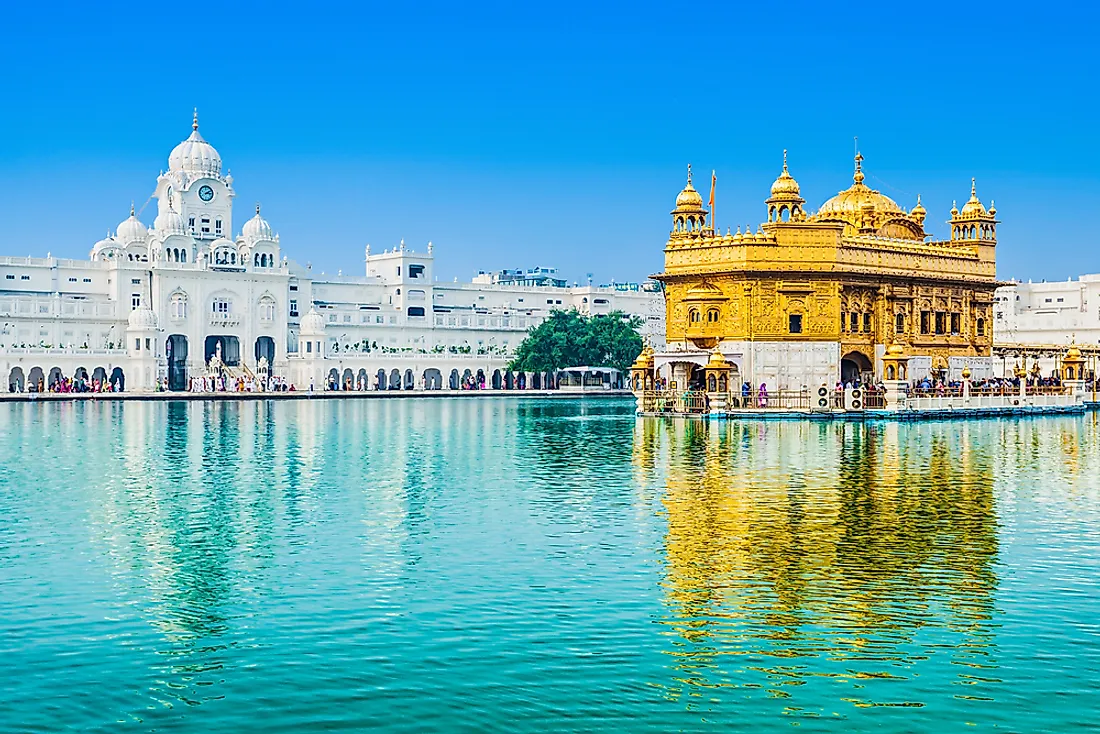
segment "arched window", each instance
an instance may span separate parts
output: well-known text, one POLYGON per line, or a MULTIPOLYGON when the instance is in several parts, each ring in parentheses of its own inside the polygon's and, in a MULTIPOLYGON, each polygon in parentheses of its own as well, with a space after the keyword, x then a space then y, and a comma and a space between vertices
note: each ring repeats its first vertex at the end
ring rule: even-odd
POLYGON ((984 318, 978 318, 976 322, 976 331, 978 336, 985 336, 985 322, 984 318))
POLYGON ((895 319, 895 333, 901 334, 905 332, 905 318, 903 313, 897 313, 895 319))
POLYGON ((692 308, 689 312, 689 321, 692 323, 698 323, 700 320, 700 312, 696 309, 692 308))
POLYGON ((260 299, 259 306, 259 316, 261 320, 266 322, 273 321, 275 317, 276 305, 275 301, 271 296, 265 295, 260 299))
POLYGON ((184 250, 181 250, 181 262, 185 263, 189 262, 188 256, 188 252, 186 249, 182 249, 184 250))
POLYGON ((706 319, 708 323, 717 323, 720 318, 720 313, 718 309, 714 308, 708 310, 706 315, 706 319))

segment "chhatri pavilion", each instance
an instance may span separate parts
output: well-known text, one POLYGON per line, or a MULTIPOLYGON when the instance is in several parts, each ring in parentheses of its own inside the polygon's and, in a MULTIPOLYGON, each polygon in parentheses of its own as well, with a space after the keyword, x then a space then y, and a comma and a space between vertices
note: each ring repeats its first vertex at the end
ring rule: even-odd
POLYGON ((907 355, 910 380, 930 376, 957 379, 967 367, 975 379, 992 376, 992 306, 995 281, 996 209, 979 201, 973 181, 968 202, 950 210, 950 241, 933 241, 924 228, 926 211, 919 198, 908 212, 888 197, 864 184, 863 157, 857 153, 852 184, 812 211, 807 209, 797 181, 789 172, 784 151, 784 165, 765 202, 767 219, 754 231, 719 233, 692 182, 689 165, 687 184, 677 197, 662 272, 654 276, 665 285, 667 349, 652 355, 653 366, 672 388, 698 385, 715 352, 731 363, 733 387, 745 381, 775 389, 813 388, 858 379, 867 381, 884 377, 883 358, 889 348, 907 355))

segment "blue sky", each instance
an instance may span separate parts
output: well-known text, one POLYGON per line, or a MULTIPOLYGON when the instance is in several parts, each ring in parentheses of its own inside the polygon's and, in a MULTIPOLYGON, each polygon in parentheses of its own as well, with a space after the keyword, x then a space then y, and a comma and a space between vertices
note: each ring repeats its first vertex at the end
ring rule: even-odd
POLYGON ((784 149, 811 208, 851 182, 853 136, 859 136, 869 183, 909 208, 922 193, 932 234, 944 236, 951 199, 966 200, 972 175, 985 204, 994 198, 1002 221, 997 265, 1001 278, 1054 279, 1100 270, 1093 213, 1100 198, 1096 128, 1099 55, 1091 35, 1100 15, 1095 6, 980 4, 605 4, 546 3, 232 4, 23 4, 5 8, 6 35, 0 45, 3 154, 0 158, 0 254, 84 257, 94 242, 147 199, 172 147, 188 134, 192 107, 198 107, 204 136, 216 146, 237 181, 236 230, 260 200, 288 255, 324 271, 362 272, 362 248, 435 243, 439 278, 467 278, 479 269, 556 265, 568 279, 636 280, 660 269, 673 201, 691 161, 705 190, 711 168, 718 174, 717 223, 721 228, 759 222, 784 149))

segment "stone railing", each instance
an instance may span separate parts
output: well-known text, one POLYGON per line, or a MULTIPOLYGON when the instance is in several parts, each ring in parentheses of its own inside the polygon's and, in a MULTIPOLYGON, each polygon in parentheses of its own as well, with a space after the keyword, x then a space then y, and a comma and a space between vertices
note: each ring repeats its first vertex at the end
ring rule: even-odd
POLYGON ((80 356, 124 357, 128 354, 125 348, 114 349, 98 348, 60 347, 41 347, 37 346, 21 347, 13 347, 0 345, 0 353, 8 355, 80 356))

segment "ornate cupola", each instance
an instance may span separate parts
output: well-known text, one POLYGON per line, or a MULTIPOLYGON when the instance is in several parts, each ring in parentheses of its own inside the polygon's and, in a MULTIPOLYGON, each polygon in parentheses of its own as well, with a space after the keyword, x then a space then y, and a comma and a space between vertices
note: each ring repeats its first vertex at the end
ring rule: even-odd
POLYGON ((770 196, 765 202, 768 209, 768 222, 793 221, 803 218, 805 201, 800 195, 799 183, 789 174, 787 162, 787 150, 783 150, 783 170, 771 187, 770 196))
POLYGON ((699 237, 706 227, 707 210, 704 210, 702 196, 693 188, 691 164, 687 169, 687 181, 686 185, 676 198, 676 207, 671 213, 673 220, 673 227, 670 238, 675 240, 699 237))
POLYGON ((922 227, 926 217, 927 213, 926 209, 923 207, 920 194, 918 194, 918 200, 916 206, 910 211, 910 215, 913 220, 922 227))
POLYGON ((972 177, 972 185, 970 198, 960 210, 953 204, 950 222, 951 228, 951 241, 977 241, 996 242, 996 209, 992 202, 988 211, 976 195, 976 180, 972 177))

